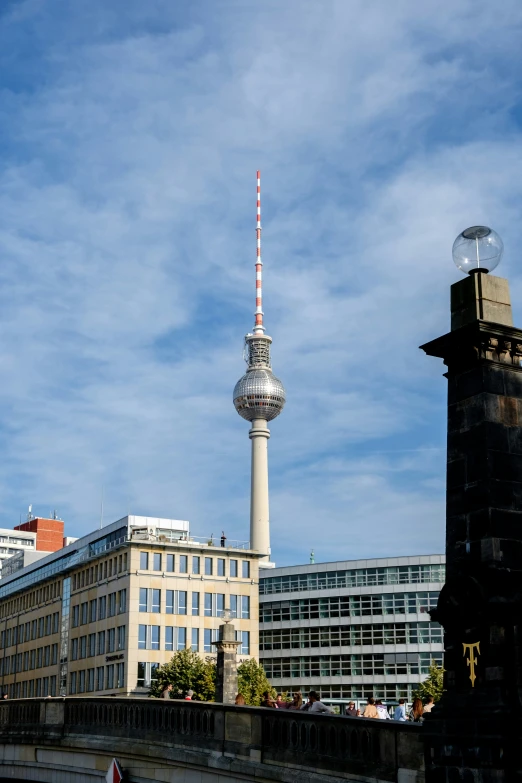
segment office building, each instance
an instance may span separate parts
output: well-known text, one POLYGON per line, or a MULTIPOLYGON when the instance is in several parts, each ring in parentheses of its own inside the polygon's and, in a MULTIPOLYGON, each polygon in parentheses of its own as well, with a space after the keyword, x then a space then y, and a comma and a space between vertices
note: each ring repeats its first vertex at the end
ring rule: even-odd
POLYGON ((372 696, 394 702, 403 697, 411 702, 412 690, 426 677, 431 660, 442 665, 443 642, 441 625, 431 621, 428 613, 435 608, 444 580, 444 555, 345 561, 284 567, 260 573, 260 660, 272 685, 281 692, 318 690, 326 702, 344 704, 351 699, 358 702, 372 696))
POLYGON ((169 661, 175 651, 188 647, 203 656, 211 655, 224 609, 231 608, 240 645, 239 656, 258 656, 258 555, 239 542, 198 539, 190 535, 188 522, 129 516, 88 535, 0 580, 0 682, 2 690, 12 697, 95 694, 106 695, 147 694, 158 666, 169 661))

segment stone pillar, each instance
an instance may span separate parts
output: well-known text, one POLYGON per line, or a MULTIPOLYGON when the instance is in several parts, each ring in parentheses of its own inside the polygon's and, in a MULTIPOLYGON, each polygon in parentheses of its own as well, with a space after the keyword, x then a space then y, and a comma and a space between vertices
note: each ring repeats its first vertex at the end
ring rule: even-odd
POLYGON ((512 326, 508 281, 478 271, 451 287, 452 331, 421 347, 428 355, 442 358, 447 366, 448 392, 447 489, 446 546, 447 580, 431 618, 441 623, 445 632, 445 692, 441 701, 425 723, 428 783, 473 783, 510 783, 522 772, 522 558, 522 331, 512 326))
POLYGON ((212 643, 216 646, 217 653, 216 702, 224 704, 234 704, 238 690, 237 659, 237 646, 241 643, 236 638, 234 625, 230 623, 226 622, 219 626, 219 636, 217 641, 212 643))

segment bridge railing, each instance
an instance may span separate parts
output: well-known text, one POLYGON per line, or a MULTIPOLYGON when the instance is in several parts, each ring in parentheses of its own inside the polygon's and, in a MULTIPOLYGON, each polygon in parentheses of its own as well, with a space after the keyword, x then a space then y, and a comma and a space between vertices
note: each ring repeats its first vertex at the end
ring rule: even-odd
POLYGON ((176 762, 205 764, 216 767, 216 756, 221 756, 220 766, 235 764, 236 772, 239 764, 246 778, 252 765, 261 763, 272 767, 320 772, 342 778, 357 775, 382 781, 397 781, 401 770, 411 770, 410 780, 423 780, 422 725, 257 708, 228 706, 211 703, 135 698, 106 698, 70 697, 66 698, 16 700, 0 702, 0 743, 13 742, 65 745, 71 747, 95 746, 101 750, 145 756, 176 762))

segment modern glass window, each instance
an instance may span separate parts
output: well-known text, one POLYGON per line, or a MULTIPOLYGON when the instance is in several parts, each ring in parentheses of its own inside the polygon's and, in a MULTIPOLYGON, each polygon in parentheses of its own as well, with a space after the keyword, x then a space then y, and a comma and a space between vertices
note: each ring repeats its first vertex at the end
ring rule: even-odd
POLYGON ((179 569, 180 573, 187 573, 188 571, 188 556, 184 555, 180 555, 179 558, 179 569))
POLYGON ((114 592, 109 594, 108 599, 108 617, 112 617, 115 616, 116 612, 116 592, 114 592))
POLYGON ((241 598, 241 619, 250 619, 250 597, 242 595, 241 598))
POLYGON ((45 621, 45 635, 49 635, 51 634, 52 626, 52 618, 51 614, 50 614, 46 616, 45 621))
POLYGON ((187 591, 177 591, 178 595, 178 614, 183 615, 187 615, 187 591))
POLYGON ((100 691, 104 690, 104 668, 102 665, 101 667, 97 667, 96 672, 96 690, 100 691))
POLYGON ((125 673, 125 666, 124 662, 117 663, 116 672, 116 687, 120 688, 124 687, 125 673))
POLYGON ((106 596, 103 596, 98 599, 98 620, 102 620, 106 618, 106 606, 107 600, 106 596))
POLYGON ((216 602, 216 607, 215 616, 222 618, 225 607, 225 594, 216 594, 215 598, 216 602))
MULTIPOLYGON (((49 644, 44 649, 44 666, 49 666, 50 664, 50 657, 51 659, 50 653, 51 649, 49 644)), ((18 671, 22 670, 20 669, 22 668, 18 667, 18 671)), ((21 658, 21 653, 20 656, 21 658)))
POLYGON ((204 616, 212 616, 212 594, 210 593, 205 593, 204 596, 204 616))
POLYGON ((149 553, 147 552, 140 552, 140 570, 148 570, 149 564, 149 553))
POLYGON ((156 589, 148 588, 140 588, 139 595, 139 612, 145 612, 160 613, 161 607, 161 591, 156 589))
POLYGON ((107 652, 110 653, 115 652, 116 646, 116 628, 109 628, 107 634, 107 652))
POLYGON ((153 570, 156 571, 161 571, 162 569, 162 557, 161 553, 153 553, 153 570))
MULTIPOLYGON (((45 619, 44 617, 40 617, 38 623, 38 638, 40 638, 44 636, 44 623, 45 619)), ((82 608, 81 615, 82 621, 81 619, 82 624, 87 621, 87 619, 83 619, 84 614, 83 609, 85 605, 86 604, 82 604, 82 608)))
POLYGON ((250 578, 250 562, 248 561, 242 561, 242 577, 245 578, 250 578))
POLYGON ((79 673, 79 693, 84 693, 85 691, 86 679, 85 674, 86 674, 85 670, 81 670, 79 673))
POLYGON ((166 603, 165 612, 168 614, 174 614, 174 596, 175 590, 166 590, 166 603))
POLYGON ((193 556, 192 559, 192 573, 198 575, 200 574, 200 557, 198 556, 193 556))
POLYGON ((106 667, 106 689, 110 689, 114 688, 114 664, 111 664, 106 667))
POLYGON ((166 614, 178 614, 187 615, 187 591, 167 590, 166 593, 166 614))
POLYGON ((175 571, 175 566, 174 555, 172 554, 167 554, 166 559, 166 571, 171 573, 175 571))
POLYGON ((191 650, 195 652, 199 652, 199 629, 197 628, 192 628, 191 633, 191 650))
POLYGON ((177 651, 182 650, 186 648, 186 628, 181 627, 177 629, 177 651))
MULTIPOLYGON (((41 668, 43 664, 43 647, 42 649, 41 647, 37 649, 37 668, 41 668)), ((12 669, 13 673, 15 670, 15 666, 13 666, 12 669)), ((13 655, 13 659, 14 661, 14 657, 13 655)))
POLYGON ((213 571, 212 562, 212 558, 210 557, 206 557, 204 558, 205 564, 205 575, 212 575, 213 571))
POLYGON ((238 596, 236 595, 230 595, 229 597, 230 607, 232 618, 237 618, 238 616, 237 612, 238 606, 238 596))
POLYGON ((217 575, 220 576, 225 576, 225 559, 223 558, 217 558, 217 575))
POLYGON ((217 641, 219 631, 216 629, 204 629, 204 652, 209 652, 207 653, 215 652, 215 646, 211 645, 213 641, 217 641))
POLYGON ((87 636, 84 636, 80 637, 80 648, 79 655, 80 659, 83 659, 87 657, 87 636))
POLYGON ((96 633, 91 633, 93 634, 89 634, 88 641, 88 656, 93 658, 96 654, 96 633))
POLYGON ((78 658, 78 638, 73 638, 71 642, 71 660, 76 661, 78 658))
MULTIPOLYGON (((70 694, 73 695, 77 693, 77 672, 75 671, 71 673, 70 678, 70 694)), ((30 687, 30 695, 32 698, 32 694, 31 692, 34 688, 30 687)), ((31 681, 31 686, 33 685, 33 681, 31 681)))
POLYGON ((199 616, 200 610, 200 593, 198 592, 192 592, 192 616, 199 616))
POLYGON ((52 653, 51 658, 52 658, 51 662, 53 666, 54 665, 57 664, 58 660, 58 644, 56 643, 52 645, 52 653))
POLYGON ((81 605, 81 625, 87 624, 88 620, 88 602, 83 602, 81 605))
POLYGON ((117 650, 125 650, 126 630, 126 626, 119 626, 117 629, 117 650))
POLYGON ((87 677, 87 691, 90 692, 94 691, 95 687, 94 688, 95 678, 95 670, 96 669, 92 668, 88 670, 87 677))
POLYGON ((160 650, 160 626, 149 626, 139 624, 138 641, 138 649, 145 649, 160 650))
POLYGON ((97 601, 98 600, 94 599, 89 602, 89 622, 96 622, 97 611, 97 601))
POLYGON ((165 651, 174 651, 174 628, 171 626, 165 626, 165 651))
POLYGON ((160 650, 160 626, 150 626, 151 650, 160 650))
POLYGON ((126 589, 122 589, 122 590, 118 592, 118 613, 121 614, 126 612, 126 603, 127 591, 126 589))
POLYGON ((105 631, 102 631, 98 633, 98 655, 102 655, 106 653, 105 644, 105 631))
POLYGON ((246 631, 240 631, 241 636, 240 638, 241 644, 239 650, 240 654, 246 655, 250 654, 250 632, 246 631))
POLYGON ((138 643, 138 649, 147 649, 147 626, 143 624, 139 624, 138 643))
POLYGON ((150 687, 157 679, 157 671, 160 664, 147 662, 139 662, 137 669, 137 683, 138 687, 150 687))
MULTIPOLYGON (((79 605, 76 605, 72 607, 72 627, 74 628, 79 626, 79 605)), ((32 634, 32 639, 34 639, 36 635, 32 634)), ((33 621, 34 624, 37 621, 33 621)))

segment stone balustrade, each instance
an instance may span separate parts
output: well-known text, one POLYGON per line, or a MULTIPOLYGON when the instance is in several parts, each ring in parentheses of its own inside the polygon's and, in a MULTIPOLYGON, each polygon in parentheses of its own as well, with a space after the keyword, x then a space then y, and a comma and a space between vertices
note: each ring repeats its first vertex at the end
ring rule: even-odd
POLYGON ((130 769, 139 760, 159 760, 165 765, 202 768, 243 781, 259 776, 261 766, 263 778, 280 781, 293 780, 299 771, 309 780, 311 775, 317 780, 424 781, 422 726, 404 723, 245 707, 227 706, 221 704, 138 698, 106 698, 70 697, 66 698, 14 700, 0 703, 0 744, 33 744, 78 750, 116 756, 130 769))

